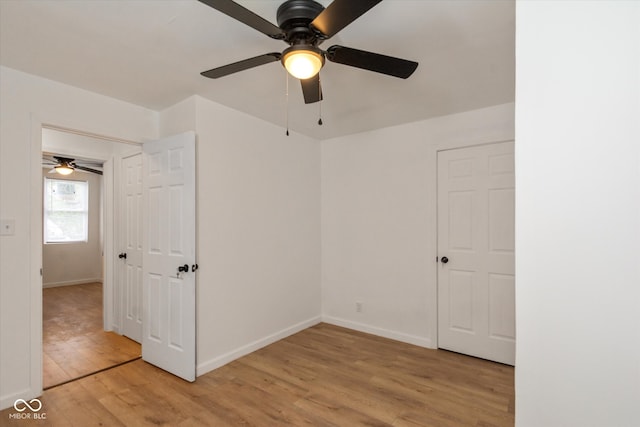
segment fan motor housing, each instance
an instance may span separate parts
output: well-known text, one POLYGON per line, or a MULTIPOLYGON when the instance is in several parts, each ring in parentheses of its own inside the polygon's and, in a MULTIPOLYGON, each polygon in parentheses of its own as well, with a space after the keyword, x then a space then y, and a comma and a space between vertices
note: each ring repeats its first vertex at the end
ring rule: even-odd
POLYGON ((324 10, 324 6, 312 0, 287 0, 278 7, 277 14, 277 22, 279 27, 286 32, 286 41, 292 44, 298 43, 302 40, 309 43, 315 42, 316 34, 310 29, 309 24, 324 10))

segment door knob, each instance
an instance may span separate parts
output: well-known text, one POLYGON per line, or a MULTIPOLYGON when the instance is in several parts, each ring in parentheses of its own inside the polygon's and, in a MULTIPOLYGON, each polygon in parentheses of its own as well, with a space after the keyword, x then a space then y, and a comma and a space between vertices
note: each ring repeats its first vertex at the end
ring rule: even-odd
POLYGON ((441 262, 444 264, 448 263, 449 260, 446 256, 441 258, 441 262))
POLYGON ((179 266, 178 268, 178 272, 188 272, 189 268, 190 267, 186 264, 182 265, 184 266, 179 266))
POLYGON ((127 257, 127 254, 125 253, 121 253, 117 256, 121 259, 125 259, 126 261, 127 257))

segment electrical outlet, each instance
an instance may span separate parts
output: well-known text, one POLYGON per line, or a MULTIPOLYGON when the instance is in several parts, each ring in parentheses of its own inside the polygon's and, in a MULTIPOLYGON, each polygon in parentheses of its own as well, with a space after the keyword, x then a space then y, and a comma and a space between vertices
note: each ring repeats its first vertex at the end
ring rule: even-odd
POLYGON ((363 310, 363 303, 360 301, 356 301, 356 312, 361 313, 363 310))

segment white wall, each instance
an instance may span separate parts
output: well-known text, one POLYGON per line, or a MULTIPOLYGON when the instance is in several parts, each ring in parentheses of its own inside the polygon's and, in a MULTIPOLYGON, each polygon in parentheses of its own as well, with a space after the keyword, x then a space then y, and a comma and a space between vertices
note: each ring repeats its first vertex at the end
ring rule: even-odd
POLYGON ((42 253, 43 278, 42 276, 43 287, 51 287, 103 281, 103 272, 102 247, 100 236, 101 228, 101 208, 102 176, 91 173, 75 172, 68 176, 57 174, 50 174, 51 167, 42 168, 42 178, 65 180, 88 181, 89 194, 88 209, 87 242, 76 242, 43 244, 42 253))
POLYGON ((637 426, 640 422, 640 222, 640 2, 548 1, 519 1, 517 5, 516 188, 516 296, 517 300, 516 423, 519 427, 556 426, 637 426))
POLYGON ((318 322, 320 314, 320 143, 300 135, 285 136, 284 129, 230 109, 199 97, 192 97, 161 113, 160 127, 165 136, 195 128, 197 135, 197 150, 198 282, 197 293, 198 353, 197 358, 199 375, 269 343, 318 322))
POLYGON ((0 237, 0 408, 11 406, 17 397, 26 398, 39 396, 41 389, 41 375, 34 374, 41 371, 41 300, 42 284, 40 275, 41 261, 41 238, 42 234, 41 211, 34 207, 40 206, 42 198, 41 183, 41 122, 134 141, 153 139, 157 131, 157 113, 120 101, 6 68, 0 66, 0 218, 15 220, 15 235, 0 237), (41 184, 36 188, 32 187, 32 182, 41 184))
POLYGON ((325 141, 322 145, 322 299, 324 321, 428 347, 436 346, 437 307, 436 292, 436 168, 438 150, 513 139, 513 103, 325 141), (362 312, 356 312, 356 301, 362 302, 362 312))

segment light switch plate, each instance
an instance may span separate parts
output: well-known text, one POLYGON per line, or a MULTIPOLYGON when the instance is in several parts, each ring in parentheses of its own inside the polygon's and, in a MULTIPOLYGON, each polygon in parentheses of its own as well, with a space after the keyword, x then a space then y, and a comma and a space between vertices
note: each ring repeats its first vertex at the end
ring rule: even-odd
POLYGON ((14 235, 15 231, 15 220, 11 219, 3 219, 1 220, 0 221, 0 235, 5 236, 10 236, 14 235))

